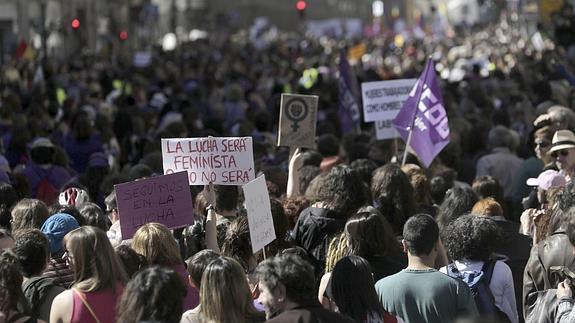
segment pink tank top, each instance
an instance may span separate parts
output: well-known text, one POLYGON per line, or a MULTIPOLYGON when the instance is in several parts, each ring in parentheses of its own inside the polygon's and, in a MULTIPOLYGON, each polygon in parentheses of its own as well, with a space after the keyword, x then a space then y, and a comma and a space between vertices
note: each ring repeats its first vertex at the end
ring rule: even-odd
POLYGON ((84 293, 73 288, 73 307, 71 323, 111 323, 115 322, 116 314, 116 306, 123 291, 123 287, 121 284, 117 284, 115 294, 112 289, 106 289, 98 292, 84 293), (86 301, 94 314, 94 316, 82 300, 81 297, 86 301))

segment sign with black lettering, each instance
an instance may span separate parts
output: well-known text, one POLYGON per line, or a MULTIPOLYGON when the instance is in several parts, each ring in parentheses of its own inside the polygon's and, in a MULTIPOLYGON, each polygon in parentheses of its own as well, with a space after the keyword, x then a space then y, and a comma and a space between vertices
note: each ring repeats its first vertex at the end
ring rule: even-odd
POLYGON ((282 94, 281 99, 281 108, 279 124, 278 146, 303 147, 315 149, 315 141, 316 121, 318 101, 318 96, 306 95, 282 94))
POLYGON ((117 205, 120 218, 120 224, 123 239, 128 239, 132 237, 139 227, 147 223, 155 222, 160 223, 171 229, 182 227, 193 224, 194 220, 192 199, 188 183, 188 178, 187 173, 182 171, 168 175, 164 175, 126 183, 115 185, 115 191, 117 199, 117 205))
POLYGON ((257 252, 276 239, 275 231, 272 217, 270 200, 264 175, 262 175, 242 187, 244 195, 249 227, 251 244, 253 253, 257 252))
POLYGON ((372 122, 384 120, 393 120, 399 112, 417 80, 415 79, 401 79, 399 80, 383 81, 362 83, 361 86, 363 102, 364 122, 372 122))
POLYGON ((206 185, 210 183, 221 185, 241 185, 247 183, 255 178, 252 141, 252 137, 207 137, 205 138, 184 138, 162 139, 162 153, 164 174, 170 174, 184 170, 188 172, 189 185, 206 185))
POLYGON ((384 120, 382 121, 377 121, 375 122, 376 134, 376 139, 378 140, 382 140, 396 138, 400 137, 399 134, 395 128, 392 123, 392 120, 384 120))

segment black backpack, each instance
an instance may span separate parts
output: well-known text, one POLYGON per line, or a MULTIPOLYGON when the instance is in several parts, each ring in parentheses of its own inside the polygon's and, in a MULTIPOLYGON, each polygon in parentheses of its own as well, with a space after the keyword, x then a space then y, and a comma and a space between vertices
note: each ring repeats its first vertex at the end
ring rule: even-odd
POLYGON ((464 272, 460 272, 452 262, 447 267, 447 274, 450 276, 461 280, 467 284, 471 290, 473 297, 479 313, 482 316, 488 316, 497 318, 499 322, 510 322, 510 320, 504 312, 496 306, 494 297, 489 287, 493 272, 494 271, 495 261, 491 260, 484 263, 481 271, 464 272))

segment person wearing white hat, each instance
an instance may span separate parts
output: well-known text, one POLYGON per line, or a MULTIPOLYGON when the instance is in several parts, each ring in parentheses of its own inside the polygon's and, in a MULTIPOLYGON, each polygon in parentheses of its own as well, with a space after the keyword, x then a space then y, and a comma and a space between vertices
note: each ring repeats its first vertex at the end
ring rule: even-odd
POLYGON ((575 134, 569 130, 560 130, 555 132, 552 141, 552 146, 548 153, 554 158, 557 166, 565 177, 567 182, 570 182, 575 176, 575 134))

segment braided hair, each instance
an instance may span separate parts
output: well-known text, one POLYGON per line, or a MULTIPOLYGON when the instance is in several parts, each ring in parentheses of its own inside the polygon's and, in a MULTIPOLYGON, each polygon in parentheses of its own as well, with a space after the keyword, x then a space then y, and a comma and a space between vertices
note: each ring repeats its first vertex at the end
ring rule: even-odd
POLYGON ((335 266, 336 263, 341 259, 350 254, 350 249, 348 245, 348 241, 347 237, 345 233, 340 233, 342 234, 337 235, 333 238, 329 244, 326 259, 326 263, 325 272, 331 272, 335 266))

